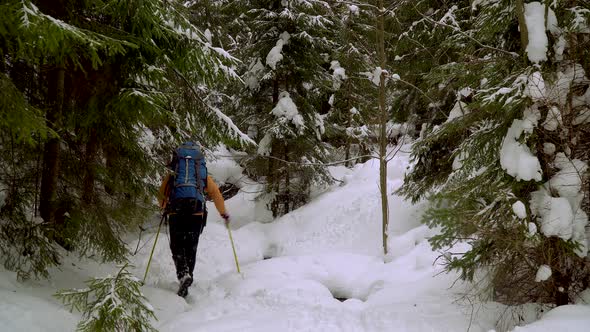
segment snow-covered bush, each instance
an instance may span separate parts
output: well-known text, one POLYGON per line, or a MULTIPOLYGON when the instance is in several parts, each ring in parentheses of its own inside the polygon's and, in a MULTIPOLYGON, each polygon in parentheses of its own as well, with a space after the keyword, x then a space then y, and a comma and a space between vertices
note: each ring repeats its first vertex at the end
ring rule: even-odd
POLYGON ((60 291, 55 295, 67 306, 83 313, 82 319, 78 325, 78 331, 91 332, 114 331, 120 332, 133 331, 157 331, 153 328, 151 319, 155 319, 154 310, 140 290, 142 282, 127 270, 128 265, 124 264, 116 275, 103 278, 93 278, 87 282, 88 288, 66 290, 60 291))
POLYGON ((33 223, 23 218, 19 218, 20 223, 8 223, 0 224, 0 253, 2 258, 2 262, 7 269, 16 272, 19 280, 26 280, 33 277, 38 278, 45 278, 49 277, 49 268, 59 264, 59 254, 56 245, 47 236, 44 232, 43 225, 33 223))

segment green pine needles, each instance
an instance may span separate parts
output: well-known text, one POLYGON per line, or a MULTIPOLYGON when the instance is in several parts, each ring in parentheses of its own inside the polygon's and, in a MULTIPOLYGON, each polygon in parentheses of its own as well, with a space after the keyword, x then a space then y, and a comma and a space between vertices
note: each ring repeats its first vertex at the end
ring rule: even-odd
MULTIPOLYGON (((434 249, 442 251, 447 269, 458 271, 462 279, 475 282, 475 292, 485 298, 510 304, 534 302, 562 305, 574 301, 577 294, 590 284, 585 228, 587 223, 588 203, 580 203, 589 196, 588 176, 584 166, 579 166, 580 172, 570 171, 570 181, 578 184, 564 190, 560 183, 565 172, 560 169, 588 163, 587 123, 581 120, 582 109, 589 104, 579 96, 588 91, 587 76, 589 70, 587 41, 574 26, 574 20, 588 22, 588 12, 581 16, 575 3, 552 2, 544 15, 556 15, 556 23, 546 23, 547 59, 539 62, 530 57, 524 19, 521 15, 523 10, 531 11, 547 2, 494 1, 481 5, 460 1, 448 7, 434 5, 429 1, 421 1, 412 9, 418 16, 405 37, 437 56, 428 63, 422 62, 408 73, 417 78, 414 84, 422 88, 437 103, 432 103, 425 114, 429 118, 412 150, 414 166, 400 192, 411 200, 430 199, 431 206, 424 216, 425 223, 441 232, 430 240, 434 249), (570 199, 564 210, 572 209, 572 217, 549 215, 547 211, 559 211, 550 204, 570 199), (514 170, 510 164, 528 157, 536 163, 514 170), (537 275, 540 266, 550 266, 552 276, 546 280, 537 275), (536 168, 540 177, 522 179, 519 172, 536 168), (512 137, 514 126, 523 123, 531 126, 517 132, 518 137, 512 137), (519 148, 520 154, 505 156, 510 144, 519 148), (438 49, 428 49, 435 37, 444 41, 438 49), (554 232, 550 227, 561 222, 565 229, 564 234, 554 232), (468 244, 459 252, 452 252, 452 247, 459 243, 468 244), (427 22, 434 30, 420 29, 427 22)), ((405 43, 399 43, 399 51, 405 50, 405 43)))
POLYGON ((0 237, 3 260, 9 268, 23 271, 20 276, 47 276, 47 268, 59 263, 56 246, 107 261, 124 262, 127 250, 121 236, 130 229, 136 229, 155 208, 153 199, 159 177, 169 156, 168 151, 181 140, 198 138, 204 145, 222 141, 250 144, 248 139, 209 97, 213 85, 237 78, 233 68, 238 61, 220 47, 212 47, 201 30, 191 23, 191 12, 178 1, 52 1, 10 0, 0 4, 0 168, 0 188, 3 200, 0 205, 0 234, 10 234, 0 237), (20 235, 10 238, 15 230, 20 234, 35 234, 34 241, 20 235))
POLYGON ((93 278, 87 282, 88 288, 65 290, 58 292, 55 296, 67 306, 82 313, 82 318, 76 329, 81 332, 92 332, 113 331, 119 332, 136 331, 157 331, 152 325, 152 319, 156 319, 153 309, 140 290, 142 282, 128 271, 129 266, 125 263, 116 275, 103 278, 93 278))

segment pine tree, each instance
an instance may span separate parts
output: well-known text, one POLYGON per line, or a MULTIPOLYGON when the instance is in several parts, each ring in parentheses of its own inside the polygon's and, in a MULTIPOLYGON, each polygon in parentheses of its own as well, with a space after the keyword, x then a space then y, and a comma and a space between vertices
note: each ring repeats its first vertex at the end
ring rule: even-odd
POLYGON ((1 74, 3 104, 0 123, 2 144, 0 151, 4 171, 0 183, 9 189, 1 211, 2 215, 0 247, 8 267, 21 270, 23 278, 31 274, 27 266, 34 266, 33 272, 46 276, 47 266, 60 262, 53 245, 57 244, 85 255, 97 255, 105 260, 123 261, 127 251, 121 237, 124 231, 140 223, 154 210, 153 201, 157 179, 170 150, 180 140, 197 137, 205 143, 226 139, 244 143, 248 140, 226 115, 203 99, 212 84, 235 76, 233 69, 236 60, 224 51, 205 42, 206 36, 191 23, 187 9, 177 2, 152 1, 91 1, 80 3, 69 1, 9 1, 1 5, 1 74), (22 111, 23 117, 15 116, 15 111, 22 111))
POLYGON ((235 108, 239 113, 238 120, 260 133, 257 138, 259 142, 258 158, 251 160, 249 165, 258 165, 247 168, 260 170, 255 176, 265 176, 268 195, 273 195, 271 206, 274 215, 282 215, 307 202, 311 183, 329 180, 325 168, 314 165, 326 159, 328 151, 322 141, 322 136, 325 132, 324 115, 329 109, 327 92, 331 83, 329 70, 331 50, 334 46, 332 27, 334 23, 330 6, 326 1, 249 1, 236 4, 235 10, 245 10, 235 22, 242 30, 238 37, 241 42, 240 56, 246 68, 242 76, 246 85, 234 102, 235 108))
POLYGON ((116 275, 103 278, 93 278, 87 282, 88 287, 84 289, 75 289, 59 291, 55 296, 73 310, 79 310, 83 316, 77 327, 77 331, 86 332, 115 331, 157 331, 152 325, 152 320, 156 319, 153 308, 140 290, 142 284, 140 280, 127 271, 128 265, 124 264, 116 275))
POLYGON ((435 97, 445 91, 453 93, 454 98, 443 98, 437 107, 449 114, 446 119, 433 114, 433 124, 425 127, 413 148, 414 170, 407 178, 401 192, 414 201, 426 196, 434 203, 425 216, 425 222, 434 227, 440 227, 442 233, 430 239, 435 249, 447 248, 460 241, 468 242, 470 249, 463 255, 446 254, 448 269, 460 271, 463 279, 476 280, 479 272, 488 271, 486 279, 490 286, 485 294, 496 300, 508 303, 540 302, 566 304, 574 299, 575 294, 586 287, 590 273, 587 263, 587 240, 584 233, 588 208, 578 197, 588 196, 587 171, 588 154, 580 151, 588 147, 587 124, 583 109, 588 102, 581 97, 588 88, 584 78, 588 65, 586 51, 579 48, 584 39, 580 34, 589 16, 574 3, 553 3, 548 7, 538 2, 499 1, 492 4, 461 2, 450 7, 436 6, 430 12, 422 11, 420 24, 430 23, 434 33, 427 29, 417 34, 418 41, 427 40, 437 33, 446 35, 446 62, 429 64, 424 71, 426 93, 435 97), (542 27, 532 26, 531 15, 547 19, 542 27), (563 188, 564 177, 574 182, 571 192, 563 188), (551 278, 540 272, 552 270, 551 278), (552 222, 565 227, 555 230, 552 222), (550 47, 544 48, 544 39, 550 47))
POLYGON ((337 149, 344 150, 336 155, 336 160, 349 160, 346 165, 352 165, 360 161, 366 161, 368 157, 353 159, 356 157, 367 156, 373 148, 375 137, 370 124, 376 109, 377 91, 366 73, 371 73, 375 66, 374 61, 376 50, 373 44, 375 32, 375 14, 373 8, 365 8, 362 3, 342 1, 334 9, 336 17, 338 46, 333 51, 330 69, 332 76, 332 87, 329 100, 330 109, 325 118, 325 122, 330 123, 326 127, 325 140, 337 149))

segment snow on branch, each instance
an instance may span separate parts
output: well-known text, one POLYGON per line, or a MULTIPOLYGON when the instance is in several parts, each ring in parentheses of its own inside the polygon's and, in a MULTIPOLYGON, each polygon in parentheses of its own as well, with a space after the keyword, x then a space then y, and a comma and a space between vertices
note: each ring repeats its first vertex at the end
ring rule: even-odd
POLYGON ((138 46, 127 41, 112 38, 108 36, 74 26, 63 21, 41 12, 38 7, 29 1, 22 0, 21 18, 21 28, 28 30, 36 27, 39 31, 29 31, 33 33, 47 33, 47 28, 40 25, 44 23, 49 24, 49 28, 56 28, 63 33, 62 40, 67 36, 86 44, 86 48, 93 50, 100 48, 108 48, 112 52, 124 52, 123 46, 135 48, 138 46))
POLYGON ((290 38, 290 34, 285 31, 279 37, 277 41, 275 46, 270 50, 266 57, 266 64, 270 66, 275 71, 277 63, 281 61, 283 58, 282 50, 284 45, 287 44, 290 38))
POLYGON ((209 109, 214 112, 217 117, 226 124, 227 127, 231 129, 233 136, 237 138, 244 143, 250 144, 256 146, 256 142, 252 140, 249 136, 241 131, 234 123, 231 118, 225 114, 220 110, 214 106, 208 105, 209 109))
POLYGON ((590 18, 590 9, 580 7, 576 6, 568 9, 574 16, 571 22, 571 28, 575 31, 583 33, 590 33, 590 29, 588 25, 588 22, 590 18))
POLYGON ((455 5, 453 5, 443 16, 438 22, 439 23, 447 23, 451 25, 457 29, 461 29, 455 17, 455 13, 454 12, 459 8, 455 5))
POLYGON ((79 323, 77 330, 86 332, 103 330, 114 331, 128 331, 132 330, 143 331, 156 331, 151 324, 155 318, 154 309, 141 291, 141 281, 127 270, 129 264, 125 264, 116 275, 103 278, 94 278, 86 282, 89 287, 82 289, 71 289, 58 292, 55 296, 61 300, 67 306, 82 312, 82 319, 79 323))
POLYGON ((542 181, 542 171, 540 163, 538 159, 526 144, 522 142, 521 135, 530 135, 538 124, 541 114, 539 109, 534 105, 525 110, 523 119, 515 119, 509 129, 502 143, 500 154, 500 162, 503 169, 510 175, 516 178, 517 181, 528 181, 533 180, 538 181, 542 181))
POLYGON ((457 26, 450 25, 441 21, 436 21, 422 13, 414 5, 414 10, 427 21, 435 25, 439 25, 441 26, 450 28, 461 35, 471 40, 481 47, 487 49, 497 52, 512 56, 512 57, 516 57, 520 56, 517 53, 511 52, 498 48, 492 46, 486 45, 481 42, 463 31, 457 26))
POLYGON ((207 110, 211 111, 215 116, 221 123, 225 124, 228 129, 231 136, 238 139, 242 143, 250 144, 256 146, 257 144, 246 134, 241 131, 233 122, 230 118, 217 108, 211 105, 207 102, 201 98, 191 83, 187 80, 185 76, 176 69, 172 70, 181 78, 192 93, 196 100, 200 102, 205 106, 207 110))
POLYGON ((292 122, 298 129, 300 134, 302 133, 305 126, 304 120, 290 96, 288 92, 284 91, 279 94, 279 100, 276 106, 272 109, 272 114, 276 116, 277 118, 286 122, 292 122))

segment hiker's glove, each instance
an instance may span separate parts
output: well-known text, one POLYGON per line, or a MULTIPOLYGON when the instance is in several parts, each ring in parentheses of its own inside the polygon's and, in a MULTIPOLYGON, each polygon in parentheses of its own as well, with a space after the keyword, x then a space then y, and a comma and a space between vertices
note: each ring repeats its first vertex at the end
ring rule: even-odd
POLYGON ((221 214, 221 216, 224 220, 225 224, 228 225, 230 220, 230 218, 229 214, 225 213, 221 214))

